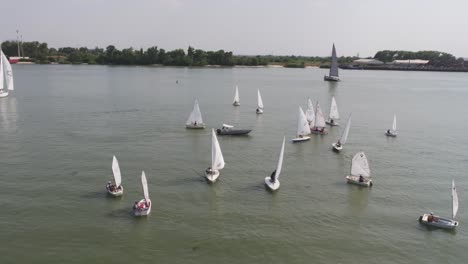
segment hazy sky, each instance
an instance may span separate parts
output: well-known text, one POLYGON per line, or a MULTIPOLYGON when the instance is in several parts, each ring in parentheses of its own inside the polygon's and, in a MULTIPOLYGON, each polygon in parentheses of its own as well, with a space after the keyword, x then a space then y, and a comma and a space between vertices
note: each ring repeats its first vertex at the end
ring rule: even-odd
POLYGON ((36 40, 49 43, 49 47, 72 46, 103 47, 112 44, 118 47, 146 48, 154 45, 169 50, 191 46, 206 50, 224 49, 239 54, 314 55, 322 56, 331 54, 331 46, 334 41, 339 55, 373 56, 376 51, 386 49, 413 50, 437 50, 451 53, 458 57, 468 57, 468 0, 462 0, 283 0, 79 0, 1 0, 1 21, 0 40, 16 39, 16 29, 20 30, 24 41, 36 40))

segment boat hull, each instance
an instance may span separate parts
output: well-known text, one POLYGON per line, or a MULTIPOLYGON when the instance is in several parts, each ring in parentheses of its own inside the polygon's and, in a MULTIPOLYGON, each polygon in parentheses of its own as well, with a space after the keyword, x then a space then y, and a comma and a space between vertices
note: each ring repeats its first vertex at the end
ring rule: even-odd
POLYGON ((207 126, 204 123, 202 124, 196 124, 198 125, 190 124, 186 124, 186 128, 189 129, 203 129, 207 126))
POLYGON ((8 91, 4 91, 0 90, 0 98, 5 97, 6 97, 10 94, 9 93, 8 91))
POLYGON ((310 137, 308 136, 303 136, 305 137, 300 137, 292 139, 293 144, 294 143, 297 143, 306 141, 310 140, 310 137))
POLYGON ((141 199, 138 203, 134 205, 133 210, 134 215, 137 216, 146 216, 150 214, 151 210, 152 204, 151 200, 147 201, 149 202, 149 206, 145 206, 143 205, 147 202, 146 201, 145 199, 141 199))
POLYGON ((271 191, 275 191, 279 189, 280 185, 279 179, 274 182, 273 183, 270 181, 271 177, 270 176, 266 176, 264 182, 265 180, 265 184, 271 191))
POLYGON ((107 185, 106 188, 108 194, 114 197, 118 197, 123 195, 123 193, 124 189, 122 185, 120 185, 120 188, 113 191, 109 188, 109 185, 107 185))
POLYGON ((217 129, 217 131, 216 131, 218 135, 246 135, 250 133, 251 131, 251 129, 233 129, 229 130, 217 129))
POLYGON ((328 120, 324 121, 327 122, 325 123, 331 126, 339 126, 339 123, 335 121, 333 122, 330 121, 332 120, 328 120))
POLYGON ((389 131, 385 131, 385 135, 389 136, 390 137, 396 137, 397 135, 397 133, 392 131, 388 132, 389 131))
POLYGON ((238 102, 233 102, 233 106, 240 106, 240 103, 238 102))
POLYGON ((337 146, 336 142, 335 144, 334 142, 332 145, 334 151, 339 152, 343 149, 343 145, 337 146))
POLYGON ((263 110, 258 108, 256 110, 256 114, 263 114, 263 110))
POLYGON ((328 134, 328 131, 324 130, 323 131, 317 130, 311 130, 311 134, 315 134, 326 135, 328 134))
POLYGON ((359 176, 357 176, 349 175, 345 177, 347 181, 347 183, 353 184, 365 187, 371 187, 373 184, 372 180, 364 178, 364 181, 362 182, 359 181, 359 176))
POLYGON ((444 218, 437 216, 428 214, 424 214, 418 218, 420 223, 428 226, 446 229, 453 229, 458 226, 459 222, 451 219, 445 218, 444 218))
POLYGON ((208 181, 208 182, 213 183, 217 180, 220 174, 221 173, 217 170, 215 170, 211 173, 210 173, 206 171, 205 172, 205 176, 208 181))
POLYGON ((324 81, 331 81, 335 82, 340 81, 339 77, 335 76, 324 76, 324 81))

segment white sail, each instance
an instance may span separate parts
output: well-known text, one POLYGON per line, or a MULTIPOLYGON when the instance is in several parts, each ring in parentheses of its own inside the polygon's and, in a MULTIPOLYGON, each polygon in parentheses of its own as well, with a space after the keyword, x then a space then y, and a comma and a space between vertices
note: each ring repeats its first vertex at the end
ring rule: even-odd
POLYGON ((1 54, 0 59, 0 90, 4 89, 4 72, 3 63, 4 65, 3 60, 4 55, 3 57, 3 51, 0 50, 1 54))
POLYGON ((13 75, 13 73, 12 68, 10 63, 3 52, 1 52, 1 58, 2 62, 1 62, 3 69, 1 75, 2 73, 2 77, 0 77, 0 79, 4 78, 6 86, 6 87, 3 86, 3 82, 1 87, 0 85, 0 89, 2 89, 2 87, 6 88, 9 90, 14 90, 13 75))
POLYGON ((258 92, 258 96, 257 100, 258 98, 257 102, 258 108, 263 109, 263 103, 259 89, 257 90, 258 92))
POLYGON ((147 180, 145 174, 145 173, 146 172, 142 171, 141 179, 143 190, 145 200, 149 201, 149 196, 147 180))
POLYGON ((370 177, 370 170, 369 166, 368 161, 363 151, 359 152, 354 156, 352 160, 351 173, 352 175, 357 176, 361 175, 364 177, 370 177))
POLYGON ((396 115, 394 115, 393 123, 392 126, 392 130, 395 131, 396 131, 396 115))
POLYGON ((198 100, 195 100, 194 107, 186 123, 188 125, 192 124, 196 122, 198 123, 196 124, 203 124, 203 121, 201 113, 198 102, 198 100))
POLYGON ((306 118, 309 123, 310 127, 314 127, 315 125, 315 114, 313 104, 309 97, 308 100, 308 107, 306 111, 306 118))
POLYGON ((240 103, 239 96, 238 86, 236 86, 234 100, 233 104, 234 103, 240 103))
POLYGON ((300 136, 302 135, 303 136, 307 135, 311 133, 309 125, 304 113, 301 107, 299 107, 299 112, 297 128, 297 135, 300 136))
POLYGON ((329 76, 335 77, 339 77, 338 74, 338 64, 336 52, 335 47, 335 46, 333 43, 332 52, 331 64, 330 69, 329 76))
POLYGON ((334 95, 332 98, 330 110, 329 117, 331 119, 339 119, 339 114, 336 102, 334 95))
POLYGON ((212 164, 211 168, 214 170, 220 170, 224 168, 225 164, 225 163, 221 150, 220 146, 215 133, 214 129, 212 129, 212 164))
POLYGON ((348 136, 351 123, 351 115, 350 115, 347 122, 346 126, 340 139, 340 142, 343 146, 347 141, 348 136))
POLYGON ((277 167, 275 171, 275 175, 274 178, 277 179, 279 178, 282 168, 283 158, 284 154, 285 142, 285 137, 283 138, 282 147, 280 153, 279 159, 277 165, 277 167))
POLYGON ((116 187, 119 187, 121 184, 121 173, 120 169, 119 164, 115 156, 113 156, 112 169, 114 177, 116 187))
POLYGON ((315 117, 315 127, 319 128, 327 126, 325 124, 325 119, 322 111, 318 102, 317 102, 316 106, 315 117))
POLYGON ((458 197, 455 185, 454 179, 452 179, 452 219, 456 219, 455 218, 457 214, 459 205, 458 201, 458 197))

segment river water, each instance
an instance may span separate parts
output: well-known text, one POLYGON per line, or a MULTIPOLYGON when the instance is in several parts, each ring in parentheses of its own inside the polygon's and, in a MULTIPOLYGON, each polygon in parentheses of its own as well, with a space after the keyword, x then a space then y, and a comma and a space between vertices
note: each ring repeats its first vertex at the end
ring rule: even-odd
POLYGON ((341 71, 342 83, 323 82, 324 69, 245 68, 203 68, 13 65, 16 91, 0 101, 0 161, 2 190, 0 194, 0 263, 396 263, 464 263, 468 257, 467 210, 468 132, 468 75, 464 73, 366 71, 341 71), (273 193, 264 190, 263 179, 275 169, 283 135, 289 140, 295 136, 298 105, 306 108, 307 97, 319 102, 327 114, 332 96, 337 100, 342 126, 332 128, 327 136, 313 135, 311 141, 300 144, 286 143, 280 191, 273 193), (201 176, 211 160, 210 128, 219 128, 224 123, 253 129, 249 137, 218 137, 226 163, 218 183, 209 186, 201 176), (450 188, 452 177, 456 180, 460 202, 457 231, 431 230, 417 222, 419 214, 432 211, 443 216, 451 216, 450 188), (369 189, 346 184, 344 177, 349 173, 351 157, 361 149, 368 157, 375 185, 369 189), (148 218, 134 218, 131 210, 133 202, 142 198, 140 176, 142 170, 146 171, 153 208, 148 218), (112 155, 116 155, 121 167, 125 192, 121 199, 107 198, 104 187, 111 176, 112 155), (197 97, 208 129, 195 131, 185 129, 185 122, 197 97), (350 112, 352 121, 348 143, 340 155, 331 151, 331 145, 339 136, 350 112), (393 114, 398 115, 398 138, 387 138, 383 132, 392 125, 393 114), (255 115, 257 87, 261 90, 265 107, 263 115, 255 115), (235 84, 239 86, 241 107, 232 107, 235 84))

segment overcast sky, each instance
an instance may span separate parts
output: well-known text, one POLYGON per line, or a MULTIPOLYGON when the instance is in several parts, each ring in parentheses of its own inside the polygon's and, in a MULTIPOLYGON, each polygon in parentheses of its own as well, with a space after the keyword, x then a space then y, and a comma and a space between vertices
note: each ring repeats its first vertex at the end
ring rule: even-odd
POLYGON ((372 56, 379 50, 437 50, 451 53, 458 57, 468 57, 468 0, 260 0, 13 0, 1 0, 1 21, 0 40, 16 39, 16 29, 20 30, 24 41, 48 42, 49 47, 88 47, 114 45, 118 47, 146 48, 154 45, 169 50, 191 46, 206 50, 224 49, 239 54, 258 54, 322 56, 330 55, 332 42, 336 44, 338 55, 352 56, 359 53, 361 57, 372 56))

